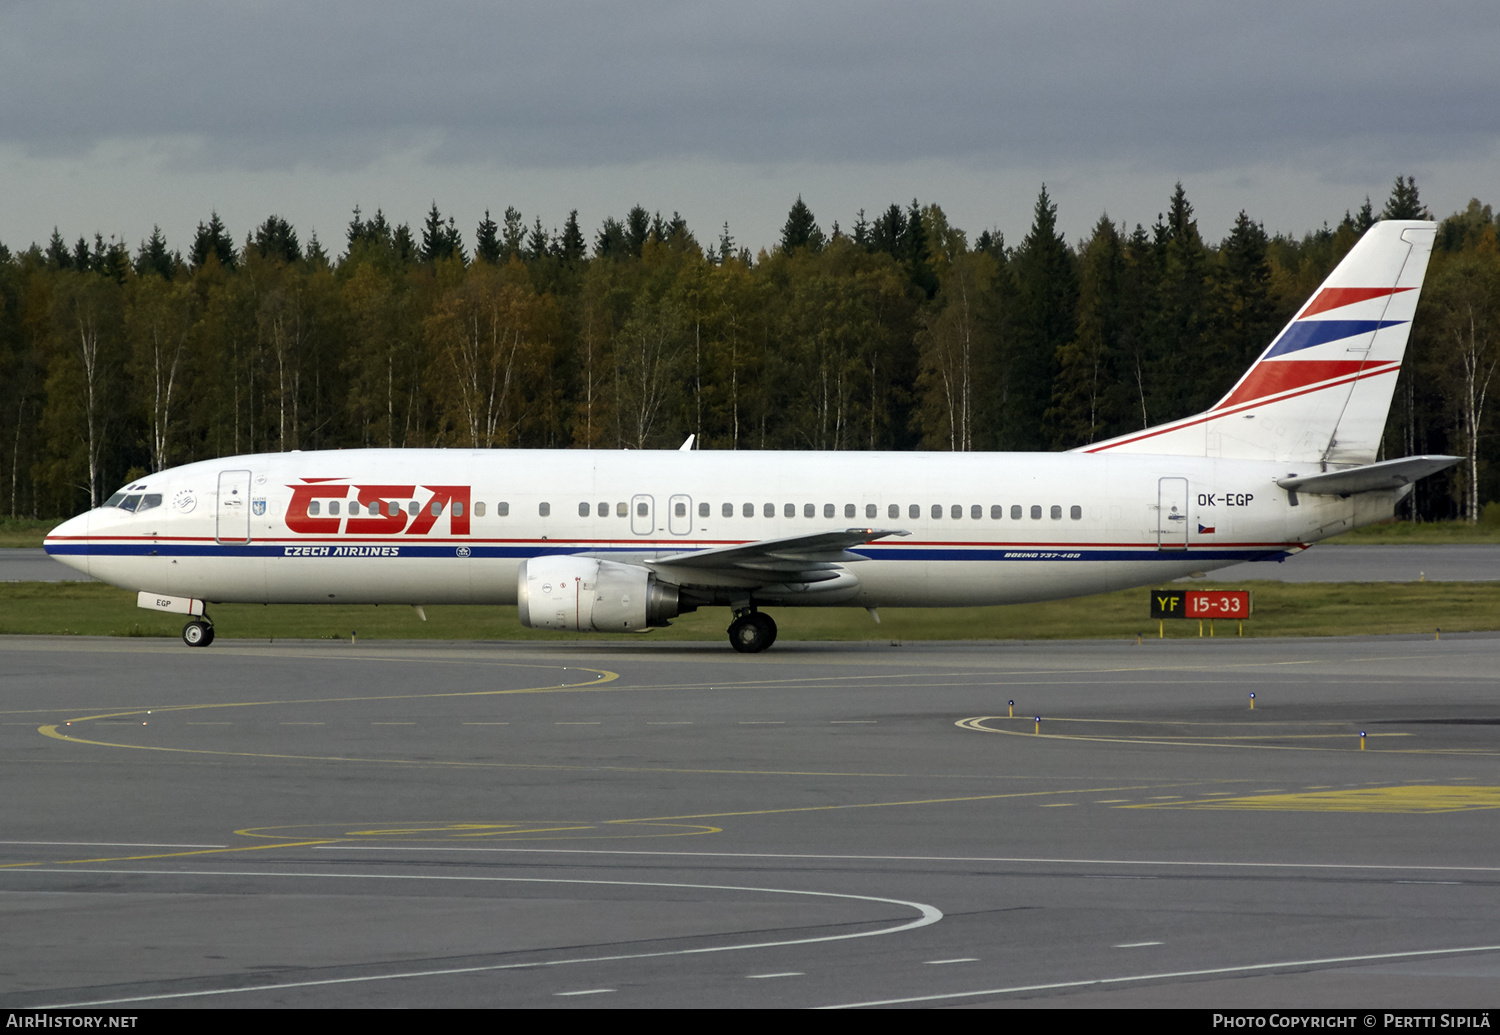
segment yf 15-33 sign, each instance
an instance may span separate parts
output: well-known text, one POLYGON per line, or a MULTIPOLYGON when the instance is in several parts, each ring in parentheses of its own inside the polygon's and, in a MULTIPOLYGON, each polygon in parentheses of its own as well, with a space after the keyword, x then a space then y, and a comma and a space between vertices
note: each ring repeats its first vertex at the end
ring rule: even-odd
POLYGON ((1162 619, 1246 619, 1251 614, 1251 596, 1248 590, 1174 590, 1150 590, 1151 617, 1162 619))

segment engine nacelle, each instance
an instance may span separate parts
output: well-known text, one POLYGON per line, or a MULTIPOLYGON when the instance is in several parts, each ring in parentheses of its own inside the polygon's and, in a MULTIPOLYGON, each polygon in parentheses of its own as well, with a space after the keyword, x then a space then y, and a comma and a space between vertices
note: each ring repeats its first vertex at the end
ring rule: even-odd
POLYGON ((677 587, 659 583, 655 574, 640 566, 575 556, 558 555, 527 559, 519 567, 517 593, 519 619, 528 628, 574 631, 624 632, 665 625, 680 613, 677 587))

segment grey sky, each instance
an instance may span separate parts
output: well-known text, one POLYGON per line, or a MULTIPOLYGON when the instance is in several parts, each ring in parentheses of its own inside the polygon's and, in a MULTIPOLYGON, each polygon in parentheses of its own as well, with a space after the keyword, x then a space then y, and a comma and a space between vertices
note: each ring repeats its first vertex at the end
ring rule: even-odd
POLYGON ((50 235, 117 234, 133 245, 160 222, 173 246, 185 248, 193 226, 217 208, 238 238, 273 211, 336 250, 354 204, 415 224, 434 201, 471 236, 482 212, 512 205, 554 227, 575 207, 588 232, 633 204, 682 213, 705 242, 727 221, 740 244, 769 246, 799 192, 826 226, 915 197, 940 204, 971 236, 990 226, 1019 241, 1041 182, 1047 181, 1067 233, 1081 236, 1106 208, 1116 220, 1150 223, 1180 178, 1209 238, 1221 236, 1240 207, 1275 231, 1305 232, 1371 196, 1379 206, 1397 174, 1412 173, 1439 216, 1475 197, 1500 205, 1500 5, 1491 0, 1284 2, 852 3, 344 3, 82 3, 0 2, 0 239, 14 248, 50 235))

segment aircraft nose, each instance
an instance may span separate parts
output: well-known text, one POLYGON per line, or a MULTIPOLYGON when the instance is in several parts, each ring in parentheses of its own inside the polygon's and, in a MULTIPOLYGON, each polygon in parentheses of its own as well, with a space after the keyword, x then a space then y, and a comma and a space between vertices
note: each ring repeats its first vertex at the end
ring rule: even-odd
POLYGON ((89 545, 88 540, 91 511, 64 522, 50 531, 44 539, 44 548, 48 555, 60 562, 85 574, 89 574, 89 545))

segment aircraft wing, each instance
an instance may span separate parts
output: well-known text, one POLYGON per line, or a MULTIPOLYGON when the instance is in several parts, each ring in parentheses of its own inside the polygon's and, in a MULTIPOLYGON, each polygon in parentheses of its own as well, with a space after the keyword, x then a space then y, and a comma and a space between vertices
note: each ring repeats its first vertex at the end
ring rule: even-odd
POLYGON ((645 561, 645 565, 666 581, 681 585, 752 588, 765 585, 828 582, 846 575, 842 566, 866 559, 848 548, 893 535, 907 536, 909 531, 865 528, 852 528, 674 554, 645 561))
POLYGON ((1380 462, 1348 469, 1303 476, 1290 476, 1276 480, 1276 484, 1291 492, 1300 492, 1317 495, 1336 495, 1345 496, 1357 493, 1401 488, 1421 478, 1445 469, 1461 461, 1462 457, 1435 455, 1421 455, 1380 462))

